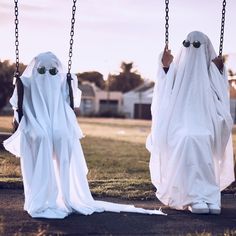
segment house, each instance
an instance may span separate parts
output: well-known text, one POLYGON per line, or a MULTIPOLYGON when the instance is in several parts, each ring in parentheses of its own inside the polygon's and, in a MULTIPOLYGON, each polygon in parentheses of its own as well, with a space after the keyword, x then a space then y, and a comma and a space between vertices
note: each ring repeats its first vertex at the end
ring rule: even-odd
MULTIPOLYGON (((151 119, 151 112, 150 110, 152 99, 154 84, 153 82, 143 82, 145 83, 141 85, 133 90, 128 92, 123 95, 123 111, 125 115, 127 118, 144 119, 151 119)), ((235 124, 236 122, 236 75, 229 77, 229 81, 230 103, 230 109, 231 115, 234 121, 235 124)))
POLYGON ((91 115, 95 113, 95 90, 97 89, 95 85, 92 83, 86 82, 82 82, 84 83, 79 84, 79 86, 78 86, 82 93, 81 98, 81 103, 79 109, 79 113, 84 116, 86 116, 91 115))
POLYGON ((234 122, 235 125, 236 121, 236 76, 234 75, 235 76, 230 76, 229 79, 229 84, 230 100, 230 112, 234 122))
POLYGON ((95 113, 102 115, 106 113, 107 113, 115 115, 123 112, 122 111, 123 96, 122 92, 116 91, 106 91, 100 90, 96 92, 95 107, 95 113))
POLYGON ((151 110, 150 110, 152 99, 153 90, 154 86, 154 82, 149 81, 145 81, 143 84, 128 92, 123 94, 123 111, 125 115, 127 118, 144 119, 151 119, 151 110))
POLYGON ((106 91, 102 90, 95 85, 94 83, 86 82, 82 82, 79 86, 79 88, 82 92, 81 102, 80 109, 80 114, 84 116, 100 115, 104 115, 109 113, 111 115, 115 115, 121 113, 122 111, 123 94, 121 92, 115 91, 106 91))

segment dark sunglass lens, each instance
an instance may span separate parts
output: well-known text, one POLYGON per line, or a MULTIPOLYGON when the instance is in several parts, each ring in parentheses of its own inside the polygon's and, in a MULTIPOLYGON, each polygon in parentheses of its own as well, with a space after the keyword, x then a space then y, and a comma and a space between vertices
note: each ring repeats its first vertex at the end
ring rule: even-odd
POLYGON ((58 72, 57 68, 51 68, 50 70, 49 68, 49 73, 52 75, 56 75, 58 72))
POLYGON ((185 47, 189 47, 190 45, 190 41, 186 40, 183 41, 183 46, 185 47))
POLYGON ((45 74, 46 73, 46 69, 43 65, 43 67, 39 67, 37 70, 39 74, 45 74))
POLYGON ((199 41, 195 41, 194 40, 193 45, 195 48, 198 48, 202 45, 201 44, 199 41))

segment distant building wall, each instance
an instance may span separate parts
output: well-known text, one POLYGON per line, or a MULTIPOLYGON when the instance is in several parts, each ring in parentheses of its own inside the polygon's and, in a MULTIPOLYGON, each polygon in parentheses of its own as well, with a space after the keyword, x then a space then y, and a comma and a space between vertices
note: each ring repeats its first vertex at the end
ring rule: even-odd
POLYGON ((230 99, 230 111, 232 118, 234 122, 235 125, 236 123, 236 99, 230 99))
POLYGON ((107 111, 105 110, 109 110, 112 112, 118 113, 122 111, 123 94, 121 92, 113 91, 102 91, 102 90, 96 92, 95 101, 95 112, 97 113, 101 113, 107 111))
POLYGON ((124 94, 123 97, 123 111, 125 115, 127 118, 144 119, 151 119, 151 110, 150 110, 152 99, 153 90, 153 86, 147 86, 145 83, 137 88, 131 91, 124 94))
POLYGON ((122 112, 123 96, 124 95, 120 92, 116 91, 105 91, 95 86, 95 84, 86 81, 79 85, 79 89, 82 91, 81 104, 79 110, 79 114, 82 115, 86 116, 93 115, 98 115, 104 113, 109 112, 113 114, 120 113, 122 112))
POLYGON ((230 112, 234 122, 235 125, 236 123, 236 76, 229 77, 230 80, 229 81, 229 85, 230 101, 230 112))

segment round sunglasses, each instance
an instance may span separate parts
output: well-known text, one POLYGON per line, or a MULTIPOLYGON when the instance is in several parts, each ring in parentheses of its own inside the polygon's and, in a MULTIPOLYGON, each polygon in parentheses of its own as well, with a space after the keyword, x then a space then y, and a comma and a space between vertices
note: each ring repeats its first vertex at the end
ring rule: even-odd
MULTIPOLYGON (((42 75, 43 74, 45 74, 47 70, 45 66, 44 66, 37 68, 38 73, 42 75)), ((49 73, 54 76, 55 75, 58 73, 58 69, 54 67, 53 67, 49 69, 48 68, 49 73)))
POLYGON ((199 41, 194 41, 192 44, 189 40, 184 40, 183 42, 183 46, 187 48, 188 46, 189 48, 191 44, 194 46, 192 47, 199 48, 201 46, 201 42, 199 41))

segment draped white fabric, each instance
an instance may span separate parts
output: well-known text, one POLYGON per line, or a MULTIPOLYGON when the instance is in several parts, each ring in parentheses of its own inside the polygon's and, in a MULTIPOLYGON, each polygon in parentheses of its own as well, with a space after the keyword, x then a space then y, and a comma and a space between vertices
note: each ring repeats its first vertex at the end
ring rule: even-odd
MULTIPOLYGON (((20 157, 23 180, 24 185, 25 199, 24 209, 33 217, 58 218, 63 218, 72 212, 76 212, 87 215, 97 212, 108 211, 118 212, 122 211, 153 214, 164 214, 158 210, 147 210, 135 207, 131 205, 114 204, 109 202, 95 201, 91 195, 86 175, 88 171, 82 149, 80 144, 80 140, 83 136, 75 115, 69 104, 68 88, 66 80, 66 75, 60 62, 54 54, 48 52, 40 54, 34 58, 21 77, 24 87, 23 112, 23 117, 16 132, 8 139, 4 141, 5 148, 16 156, 20 157), (46 74, 39 74, 37 69, 41 67, 46 67, 46 74), (57 68, 58 72, 55 76, 49 73, 50 68, 57 68)), ((74 76, 73 88, 75 107, 79 106, 81 94, 77 86, 77 80, 74 76)), ((10 101, 14 109, 17 110, 17 95, 15 90, 10 101)))
POLYGON ((232 140, 231 137, 232 119, 229 111, 228 86, 228 81, 225 67, 222 75, 212 61, 216 54, 210 41, 207 36, 200 32, 191 32, 187 37, 188 41, 193 42, 197 40, 201 42, 200 48, 195 48, 191 45, 189 48, 182 47, 180 53, 175 62, 171 63, 169 70, 166 75, 159 61, 159 69, 154 89, 153 98, 151 107, 152 117, 152 123, 151 132, 147 139, 146 146, 151 155, 150 160, 150 170, 152 182, 157 189, 156 196, 165 204, 177 209, 184 209, 190 204, 203 201, 207 203, 215 203, 220 205, 220 191, 234 181, 232 140))

